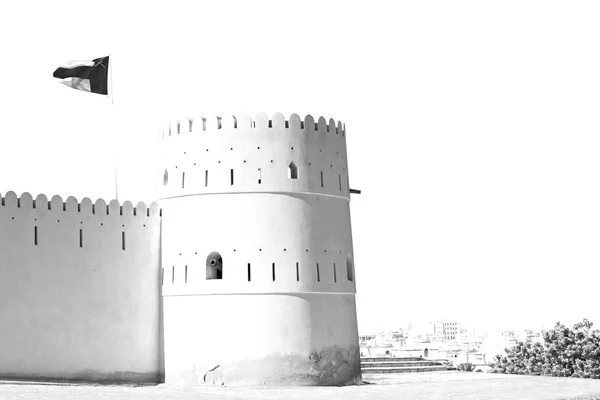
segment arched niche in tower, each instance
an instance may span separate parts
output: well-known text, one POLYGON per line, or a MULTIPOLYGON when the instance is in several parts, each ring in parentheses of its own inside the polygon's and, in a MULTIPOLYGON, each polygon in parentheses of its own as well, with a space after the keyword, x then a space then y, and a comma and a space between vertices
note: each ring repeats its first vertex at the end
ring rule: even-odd
POLYGON ((288 166, 288 179, 298 179, 298 168, 294 162, 291 162, 288 166))
POLYGON ((223 271, 223 262, 222 257, 219 252, 213 251, 208 256, 206 260, 206 280, 218 279, 222 279, 223 271))

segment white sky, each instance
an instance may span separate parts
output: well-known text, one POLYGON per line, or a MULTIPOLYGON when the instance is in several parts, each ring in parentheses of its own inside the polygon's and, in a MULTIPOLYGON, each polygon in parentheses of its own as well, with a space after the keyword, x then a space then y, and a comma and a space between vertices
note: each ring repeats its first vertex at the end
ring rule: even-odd
POLYGON ((570 325, 586 317, 600 324, 598 273, 600 262, 600 2, 508 1, 375 2, 371 1, 236 2, 113 2, 4 2, 0 8, 0 36, 2 40, 0 132, 0 193, 13 192, 111 199, 114 195, 112 160, 120 156, 123 171, 120 199, 145 200, 150 192, 149 146, 156 137, 160 122, 190 115, 274 112, 320 115, 347 123, 351 187, 364 191, 351 199, 360 331, 374 332, 443 316, 490 329, 552 326, 557 320, 570 325), (69 89, 52 78, 52 71, 64 61, 95 58, 112 54, 115 101, 113 106, 104 97, 69 89))

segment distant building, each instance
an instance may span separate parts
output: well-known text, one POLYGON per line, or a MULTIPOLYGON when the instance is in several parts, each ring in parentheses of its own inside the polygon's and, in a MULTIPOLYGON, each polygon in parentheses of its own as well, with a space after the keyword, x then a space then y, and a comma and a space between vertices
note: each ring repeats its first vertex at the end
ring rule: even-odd
POLYGON ((433 334, 428 334, 424 335, 425 340, 430 343, 440 342, 444 340, 444 334, 442 333, 431 333, 433 334))
POLYGON ((433 334, 434 334, 443 336, 444 332, 444 328, 443 323, 442 321, 436 321, 438 322, 434 322, 431 324, 433 329, 432 328, 433 334))
POLYGON ((543 337, 541 331, 534 330, 530 329, 526 329, 521 331, 515 336, 518 340, 526 343, 543 342, 543 337))
POLYGON ((442 324, 443 330, 444 340, 456 340, 456 337, 458 333, 459 325, 457 322, 453 321, 449 322, 443 321, 442 324))
POLYGON ((404 338, 404 334, 402 329, 400 329, 400 330, 392 332, 392 338, 395 339, 400 339, 404 338))
POLYGON ((460 324, 456 321, 451 321, 437 320, 424 325, 420 325, 415 330, 414 326, 408 333, 410 341, 426 341, 430 342, 445 341, 452 341, 456 340, 458 334, 466 332, 466 328, 461 330, 460 324))
POLYGON ((497 333, 493 333, 489 335, 484 339, 482 344, 480 348, 482 353, 486 354, 488 361, 493 360, 494 356, 498 354, 505 354, 505 349, 513 347, 517 344, 518 340, 514 335, 514 331, 504 331, 497 333))

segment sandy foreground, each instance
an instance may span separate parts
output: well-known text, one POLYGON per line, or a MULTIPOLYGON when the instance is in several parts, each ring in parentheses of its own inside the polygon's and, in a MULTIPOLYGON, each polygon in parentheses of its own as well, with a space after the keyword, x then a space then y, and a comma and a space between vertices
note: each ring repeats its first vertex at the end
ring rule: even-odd
POLYGON ((416 373, 376 375, 363 375, 363 380, 368 383, 361 386, 337 387, 308 387, 280 388, 262 387, 248 388, 201 386, 176 386, 163 384, 155 386, 110 386, 70 384, 49 384, 0 381, 0 399, 90 400, 97 399, 261 399, 373 399, 381 400, 418 399, 577 399, 600 398, 600 380, 564 378, 536 377, 448 371, 444 372, 416 373))

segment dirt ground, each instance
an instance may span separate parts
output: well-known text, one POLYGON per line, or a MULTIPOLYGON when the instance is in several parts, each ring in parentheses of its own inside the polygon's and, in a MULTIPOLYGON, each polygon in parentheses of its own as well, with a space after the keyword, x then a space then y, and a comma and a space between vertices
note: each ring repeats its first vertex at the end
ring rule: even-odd
POLYGON ((139 400, 144 399, 204 399, 209 400, 218 399, 351 399, 401 400, 472 399, 517 399, 521 400, 564 399, 585 399, 600 398, 600 380, 520 376, 483 373, 452 372, 439 372, 374 375, 363 375, 364 385, 344 387, 312 387, 278 388, 265 387, 245 388, 202 386, 175 386, 163 384, 155 386, 115 386, 71 385, 12 382, 4 381, 0 383, 0 399, 88 400, 123 399, 139 400))

